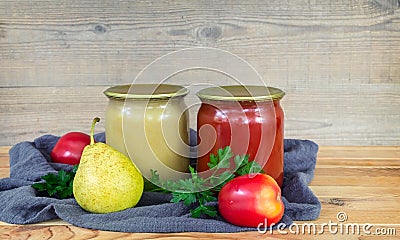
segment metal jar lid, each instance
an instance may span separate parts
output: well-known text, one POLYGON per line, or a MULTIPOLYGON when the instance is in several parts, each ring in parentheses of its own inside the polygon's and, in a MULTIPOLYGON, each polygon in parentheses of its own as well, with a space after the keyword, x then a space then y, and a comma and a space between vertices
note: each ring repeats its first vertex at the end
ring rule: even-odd
POLYGON ((278 100, 282 99, 285 94, 285 92, 280 89, 272 87, 260 86, 248 85, 250 86, 240 85, 232 85, 228 86, 211 87, 200 90, 196 95, 201 99, 207 100, 230 101, 265 101, 278 100))
POLYGON ((109 88, 104 91, 104 93, 108 98, 115 99, 165 99, 177 97, 182 97, 188 94, 189 90, 183 86, 168 84, 133 84, 131 85, 124 85, 114 86, 109 88))

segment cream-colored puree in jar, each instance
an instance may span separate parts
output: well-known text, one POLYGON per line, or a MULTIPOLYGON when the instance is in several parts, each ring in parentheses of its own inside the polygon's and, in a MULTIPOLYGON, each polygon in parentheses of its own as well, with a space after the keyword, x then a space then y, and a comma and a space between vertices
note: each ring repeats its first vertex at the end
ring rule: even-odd
POLYGON ((157 170, 162 179, 175 179, 180 178, 175 171, 182 172, 187 172, 189 163, 188 131, 189 129, 187 120, 188 118, 185 104, 182 98, 189 92, 186 88, 177 85, 163 84, 136 84, 111 87, 103 93, 109 98, 109 102, 106 112, 106 140, 107 144, 128 155, 140 170, 145 177, 151 177, 151 170, 157 170))

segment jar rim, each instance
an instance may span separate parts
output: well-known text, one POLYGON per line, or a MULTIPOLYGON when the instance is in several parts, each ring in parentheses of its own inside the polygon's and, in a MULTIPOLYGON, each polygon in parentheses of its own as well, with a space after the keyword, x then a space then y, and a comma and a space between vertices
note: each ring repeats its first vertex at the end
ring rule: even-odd
POLYGON ((233 101, 264 101, 279 100, 283 98, 286 92, 278 88, 265 86, 253 85, 227 85, 225 86, 210 87, 201 90, 196 94, 200 99, 205 100, 233 101))
POLYGON ((115 99, 166 99, 185 96, 190 92, 187 88, 183 86, 171 84, 132 84, 128 85, 119 85, 110 87, 103 92, 108 98, 115 99))

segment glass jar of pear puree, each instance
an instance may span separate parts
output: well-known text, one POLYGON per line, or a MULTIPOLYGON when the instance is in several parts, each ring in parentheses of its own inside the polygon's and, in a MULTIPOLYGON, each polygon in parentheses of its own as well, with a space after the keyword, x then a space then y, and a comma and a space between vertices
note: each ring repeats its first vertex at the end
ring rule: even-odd
POLYGON ((130 157, 135 164, 146 178, 151 177, 151 170, 157 170, 161 178, 166 179, 176 179, 175 173, 180 172, 187 172, 189 163, 188 132, 189 128, 186 108, 183 98, 188 94, 188 90, 184 86, 165 84, 135 84, 116 86, 107 89, 104 93, 109 99, 109 103, 106 110, 106 121, 105 125, 106 135, 106 143, 130 157))

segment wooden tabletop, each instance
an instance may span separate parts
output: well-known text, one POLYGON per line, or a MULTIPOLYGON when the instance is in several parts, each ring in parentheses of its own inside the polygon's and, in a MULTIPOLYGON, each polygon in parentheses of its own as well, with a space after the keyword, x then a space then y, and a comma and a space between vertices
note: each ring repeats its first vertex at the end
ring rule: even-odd
MULTIPOLYGON (((30 225, 12 225, 0 221, 0 239, 134 239, 149 239, 164 238, 179 239, 183 238, 208 239, 244 239, 255 238, 259 239, 270 237, 281 239, 297 239, 307 237, 307 239, 368 239, 383 236, 387 239, 396 239, 400 237, 400 147, 320 147, 315 173, 315 177, 310 186, 322 203, 321 215, 317 220, 304 222, 295 222, 291 227, 277 231, 264 233, 260 232, 226 233, 218 234, 190 232, 186 233, 157 234, 151 233, 126 233, 91 230, 73 226, 61 220, 56 220, 30 225)), ((9 157, 8 153, 9 147, 0 147, 0 178, 5 178, 9 176, 9 157)))

